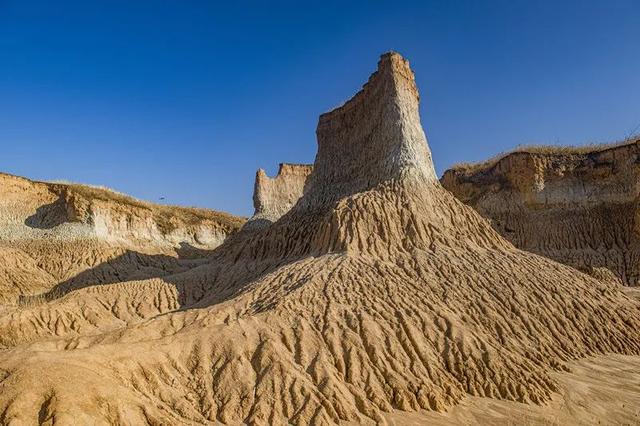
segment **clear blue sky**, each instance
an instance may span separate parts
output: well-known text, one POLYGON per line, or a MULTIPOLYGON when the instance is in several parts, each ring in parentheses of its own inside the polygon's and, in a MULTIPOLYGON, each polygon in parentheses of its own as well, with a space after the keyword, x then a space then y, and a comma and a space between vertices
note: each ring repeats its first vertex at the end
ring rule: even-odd
POLYGON ((322 2, 56 1, 0 0, 0 170, 37 179, 61 179, 103 185, 152 201, 164 196, 167 203, 203 206, 249 216, 254 175, 260 166, 273 175, 279 162, 312 162, 316 151, 315 131, 318 115, 354 94, 375 68, 380 53, 395 49, 411 61, 422 95, 421 115, 439 174, 454 162, 479 160, 523 143, 578 144, 622 139, 640 124, 640 1, 526 1, 322 2))

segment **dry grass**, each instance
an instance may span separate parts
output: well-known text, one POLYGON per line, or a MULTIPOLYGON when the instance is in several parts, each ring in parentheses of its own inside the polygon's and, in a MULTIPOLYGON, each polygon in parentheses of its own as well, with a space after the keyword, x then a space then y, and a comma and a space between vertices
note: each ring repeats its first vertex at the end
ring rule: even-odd
POLYGON ((84 198, 116 203, 150 210, 158 220, 158 224, 165 223, 169 224, 171 218, 178 217, 185 222, 189 224, 196 224, 204 220, 208 220, 215 221, 228 228, 239 228, 247 219, 224 212, 202 208, 157 204, 137 199, 133 197, 103 186, 98 186, 61 181, 47 183, 53 186, 53 190, 60 193, 66 191, 77 194, 84 198))
POLYGON ((591 153, 600 152, 617 147, 634 144, 640 142, 640 135, 635 135, 621 141, 606 143, 593 143, 581 145, 520 145, 512 150, 500 153, 486 160, 479 162, 462 162, 456 163, 450 167, 451 170, 462 171, 469 173, 492 167, 501 160, 514 153, 524 153, 548 155, 582 155, 591 153))

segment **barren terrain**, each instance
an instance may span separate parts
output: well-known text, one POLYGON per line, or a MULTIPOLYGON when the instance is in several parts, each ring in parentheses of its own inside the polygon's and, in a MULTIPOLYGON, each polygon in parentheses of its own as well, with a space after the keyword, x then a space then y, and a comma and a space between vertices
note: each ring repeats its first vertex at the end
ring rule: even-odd
MULTIPOLYGON (((387 53, 360 92, 342 106, 320 116, 317 131, 318 149, 312 171, 280 189, 272 184, 274 193, 261 200, 283 200, 267 223, 233 233, 224 220, 211 219, 227 231, 224 242, 193 263, 153 276, 124 275, 113 281, 70 286, 61 296, 31 304, 7 305, 0 313, 0 424, 402 424, 439 423, 574 424, 636 422, 640 341, 640 305, 615 281, 596 278, 548 258, 516 248, 473 209, 460 201, 438 182, 419 115, 417 86, 408 62, 397 53, 387 53)), ((193 222, 162 228, 159 238, 147 218, 130 227, 111 219, 91 220, 93 232, 100 234, 96 223, 108 222, 118 237, 173 243, 175 233, 192 235, 193 222)), ((24 207, 31 216, 38 206, 24 207)), ((190 246, 203 239, 194 235, 190 246)))
POLYGON ((200 258, 222 243, 227 236, 239 230, 244 221, 234 216, 209 210, 168 206, 146 203, 110 190, 83 185, 40 182, 0 173, 0 256, 3 266, 0 270, 0 304, 8 305, 36 303, 46 298, 57 297, 73 289, 91 285, 164 275, 188 269, 200 258))
POLYGON ((278 173, 274 178, 270 178, 263 169, 258 170, 255 181, 253 203, 254 201, 254 214, 245 226, 249 229, 267 226, 276 221, 293 207, 301 197, 305 190, 308 178, 313 169, 311 165, 281 163, 279 169, 278 173))

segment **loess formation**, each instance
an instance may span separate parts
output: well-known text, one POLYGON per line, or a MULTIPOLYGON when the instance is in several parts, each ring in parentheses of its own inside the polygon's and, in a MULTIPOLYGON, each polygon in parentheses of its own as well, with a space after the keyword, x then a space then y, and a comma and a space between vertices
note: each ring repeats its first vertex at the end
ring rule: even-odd
POLYGON ((637 286, 640 278, 640 189, 638 183, 640 176, 640 140, 631 140, 620 144, 590 148, 531 148, 510 153, 487 163, 454 168, 445 172, 441 183, 459 199, 472 207, 489 220, 499 233, 519 248, 543 255, 597 276, 604 274, 629 286, 637 286))
POLYGON ((254 209, 254 214, 245 226, 246 229, 255 229, 267 226, 276 221, 293 207, 305 191, 308 178, 313 170, 313 165, 281 163, 277 174, 274 178, 270 178, 263 169, 259 169, 256 174, 253 197, 254 209))
POLYGON ((40 182, 0 173, 0 305, 32 304, 56 297, 83 286, 157 276, 189 269, 209 251, 221 244, 227 236, 239 230, 244 221, 240 218, 210 210, 159 205, 143 202, 110 190, 83 185, 40 182))
POLYGON ((640 311, 638 303, 621 292, 619 286, 591 277, 550 259, 517 249, 474 210, 461 202, 439 184, 419 117, 417 87, 408 62, 395 52, 382 55, 377 69, 360 92, 342 106, 321 116, 317 129, 318 150, 312 172, 305 181, 300 199, 272 223, 233 234, 211 253, 205 263, 178 273, 79 289, 44 304, 0 311, 0 423, 191 424, 214 423, 237 424, 386 424, 392 411, 445 410, 469 395, 538 404, 549 402, 559 386, 553 374, 566 369, 571 360, 604 353, 640 354, 640 311))

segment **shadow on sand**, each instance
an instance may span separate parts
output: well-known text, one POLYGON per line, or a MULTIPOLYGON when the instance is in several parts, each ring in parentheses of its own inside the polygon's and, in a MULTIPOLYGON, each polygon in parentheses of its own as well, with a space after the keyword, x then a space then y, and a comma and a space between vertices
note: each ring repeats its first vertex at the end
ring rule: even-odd
POLYGON ((92 286, 110 284, 127 281, 148 279, 164 277, 186 271, 206 263, 208 257, 213 250, 200 249, 183 242, 176 250, 176 257, 163 254, 151 255, 129 250, 117 257, 101 263, 57 284, 47 292, 35 295, 20 295, 18 301, 18 306, 28 306, 57 299, 73 291, 92 286))

